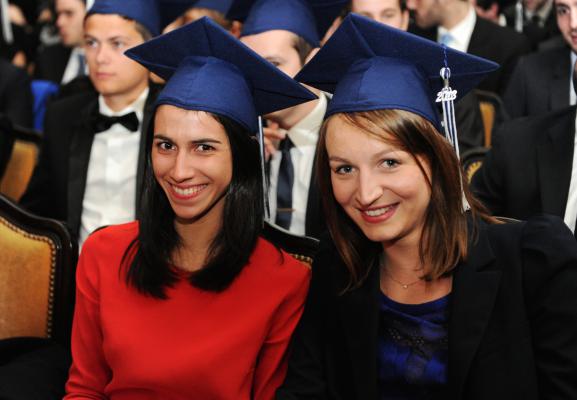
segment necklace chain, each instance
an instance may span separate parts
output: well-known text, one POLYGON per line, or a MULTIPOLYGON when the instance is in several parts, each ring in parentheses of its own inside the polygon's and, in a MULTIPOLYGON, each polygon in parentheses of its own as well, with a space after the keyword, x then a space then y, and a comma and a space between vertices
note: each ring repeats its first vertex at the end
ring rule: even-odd
POLYGON ((383 270, 388 277, 394 282, 400 285, 405 290, 421 281, 422 279, 420 278, 412 282, 408 283, 404 283, 394 278, 386 268, 383 268, 383 270))

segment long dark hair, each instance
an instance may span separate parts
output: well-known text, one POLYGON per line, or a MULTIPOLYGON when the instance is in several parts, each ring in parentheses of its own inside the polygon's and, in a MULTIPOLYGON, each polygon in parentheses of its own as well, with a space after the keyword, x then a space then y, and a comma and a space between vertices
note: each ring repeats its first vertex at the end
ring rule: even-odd
MULTIPOLYGON (((227 288, 248 262, 249 258, 255 247, 263 225, 264 211, 261 172, 258 144, 245 128, 228 118, 208 113, 223 126, 229 139, 232 156, 232 178, 225 196, 221 229, 211 243, 206 261, 202 268, 192 273, 189 280, 192 285, 205 290, 218 292, 227 288)), ((126 251, 122 263, 126 268, 126 282, 142 293, 157 298, 166 299, 166 289, 174 284, 178 277, 177 272, 170 265, 173 252, 181 245, 181 239, 175 229, 174 224, 175 215, 165 193, 154 177, 151 158, 152 141, 154 128, 152 123, 147 138, 146 162, 141 202, 139 213, 139 234, 126 251)))
POLYGON ((459 262, 467 257, 469 234, 466 214, 462 209, 463 194, 467 200, 474 221, 477 216, 489 222, 497 222, 487 214, 482 204, 471 195, 457 156, 450 144, 428 120, 416 114, 402 110, 386 109, 382 110, 336 114, 328 118, 321 129, 317 153, 317 176, 322 196, 328 229, 349 272, 349 284, 345 291, 360 286, 383 251, 381 244, 369 240, 335 200, 331 182, 331 175, 326 147, 327 126, 330 120, 338 115, 348 123, 361 129, 368 135, 394 145, 411 154, 426 178, 425 167, 416 156, 421 156, 431 169, 431 178, 427 179, 431 192, 431 198, 426 212, 425 223, 419 248, 420 261, 429 267, 424 270, 424 280, 433 280, 448 275, 459 262))

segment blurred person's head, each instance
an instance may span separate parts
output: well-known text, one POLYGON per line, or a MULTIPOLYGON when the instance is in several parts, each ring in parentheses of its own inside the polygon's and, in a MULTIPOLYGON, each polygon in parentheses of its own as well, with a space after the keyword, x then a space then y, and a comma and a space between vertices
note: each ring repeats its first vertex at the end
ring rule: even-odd
POLYGON ((90 9, 84 22, 85 52, 88 65, 90 78, 95 88, 105 99, 109 107, 121 109, 136 100, 148 84, 149 75, 148 70, 124 55, 125 51, 150 39, 158 33, 159 28, 158 15, 149 14, 157 11, 156 4, 153 0, 147 1, 131 1, 124 0, 120 3, 113 3, 108 0, 96 1, 94 6, 90 9))
MULTIPOLYGON (((304 0, 297 0, 290 2, 283 0, 257 0, 251 8, 244 22, 240 40, 254 51, 291 77, 295 76, 302 68, 314 49, 320 46, 320 40, 324 35, 345 5, 345 2, 334 2, 334 5, 319 12, 318 4, 304 0)), ((275 112, 265 116, 279 124, 281 128, 289 129, 307 115, 315 106, 314 101, 275 112)))
POLYGON ((556 13, 558 26, 565 40, 574 52, 577 52, 577 1, 573 0, 555 0, 554 2, 556 13))
POLYGON ((417 26, 424 29, 440 26, 450 29, 463 20, 471 5, 468 0, 407 0, 407 7, 413 14, 414 20, 417 26))
POLYGON ((83 23, 86 13, 86 5, 84 0, 55 0, 56 24, 63 45, 67 47, 72 47, 81 46, 83 39, 83 23))
POLYGON ((168 32, 195 21, 200 19, 205 16, 211 18, 215 22, 225 29, 230 31, 232 29, 233 25, 232 21, 228 20, 224 14, 217 10, 206 8, 192 7, 188 9, 181 15, 168 25, 166 27, 162 32, 168 32))
POLYGON ((406 30, 408 29, 409 15, 405 0, 352 0, 350 6, 352 12, 362 15, 374 20, 399 29, 406 30))

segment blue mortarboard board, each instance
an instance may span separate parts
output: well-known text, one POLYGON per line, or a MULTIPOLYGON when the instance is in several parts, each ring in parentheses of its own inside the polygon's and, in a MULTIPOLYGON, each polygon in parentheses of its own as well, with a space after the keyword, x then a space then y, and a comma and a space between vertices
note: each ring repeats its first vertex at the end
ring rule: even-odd
POLYGON ((255 53, 207 17, 196 21, 127 51, 125 54, 169 82, 159 95, 156 104, 168 104, 190 110, 202 110, 231 118, 253 132, 257 131, 258 116, 266 114, 316 99, 315 95, 255 53))
POLYGON ((303 38, 314 47, 318 47, 320 40, 348 2, 347 0, 235 0, 229 10, 228 19, 243 21, 242 37, 272 30, 284 30, 292 32, 303 38))
POLYGON ((160 24, 159 9, 157 0, 96 0, 88 12, 88 14, 117 14, 134 20, 138 22, 148 29, 153 36, 157 36, 160 32, 160 24))
POLYGON ((435 101, 444 84, 440 76, 440 69, 447 66, 451 71, 450 81, 451 87, 461 96, 471 90, 489 73, 497 69, 499 64, 478 57, 445 47, 434 42, 351 13, 322 48, 295 78, 301 82, 334 94, 327 110, 326 116, 341 112, 367 111, 381 109, 400 109, 413 112, 424 117, 431 122, 440 130, 441 126, 435 101))
POLYGON ((203 8, 220 12, 221 14, 226 15, 230 7, 233 0, 159 0, 160 4, 160 14, 163 27, 167 25, 183 14, 189 9, 193 7, 199 8, 203 8))

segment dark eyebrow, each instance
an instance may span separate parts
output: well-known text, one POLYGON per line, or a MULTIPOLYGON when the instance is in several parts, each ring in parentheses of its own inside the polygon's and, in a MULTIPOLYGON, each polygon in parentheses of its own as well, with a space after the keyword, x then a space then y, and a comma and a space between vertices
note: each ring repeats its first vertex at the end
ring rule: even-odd
MULTIPOLYGON (((221 144, 222 142, 216 139, 210 138, 201 138, 193 140, 189 142, 195 144, 210 143, 221 144)), ((158 139, 165 140, 171 142, 173 142, 173 140, 167 136, 164 135, 164 134, 158 133, 154 135, 153 139, 158 139)))

